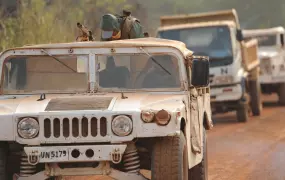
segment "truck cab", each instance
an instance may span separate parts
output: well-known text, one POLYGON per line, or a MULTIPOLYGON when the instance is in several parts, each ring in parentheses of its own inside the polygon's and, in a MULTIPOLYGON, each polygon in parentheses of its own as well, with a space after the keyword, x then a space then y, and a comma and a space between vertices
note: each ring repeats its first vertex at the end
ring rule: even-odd
POLYGON ((249 102, 247 97, 251 90, 247 85, 250 80, 253 80, 255 84, 259 84, 256 74, 259 63, 257 58, 256 45, 256 41, 246 42, 243 41, 242 32, 240 29, 237 14, 235 10, 223 11, 185 15, 169 16, 161 17, 161 25, 158 29, 157 33, 157 37, 181 41, 185 43, 187 47, 193 49, 195 55, 202 55, 209 56, 210 66, 210 75, 211 97, 213 112, 225 112, 235 110, 237 111, 237 119, 242 122, 247 121, 248 116, 246 104, 249 104, 248 108, 252 109, 254 115, 259 115, 261 110, 260 106, 261 103, 259 98, 253 103, 249 102), (250 48, 254 51, 249 51, 250 48))
POLYGON ((262 93, 267 94, 277 93, 279 97, 279 104, 285 104, 285 58, 284 35, 285 31, 283 27, 279 26, 280 27, 276 27, 264 29, 247 29, 243 30, 244 37, 247 39, 251 39, 254 38, 258 40, 258 54, 260 61, 260 80, 262 93))

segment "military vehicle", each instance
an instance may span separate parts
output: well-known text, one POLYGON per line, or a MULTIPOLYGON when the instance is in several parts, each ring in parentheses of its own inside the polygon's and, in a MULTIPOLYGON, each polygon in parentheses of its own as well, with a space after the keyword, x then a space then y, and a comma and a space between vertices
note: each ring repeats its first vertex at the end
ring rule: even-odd
POLYGON ((140 173, 141 169, 151 170, 152 180, 167 180, 180 179, 203 180, 207 179, 207 144, 206 131, 213 127, 211 116, 209 79, 209 61, 207 57, 195 56, 182 42, 148 37, 144 38, 101 42, 95 41, 47 44, 42 44, 9 49, 0 54, 1 73, 0 118, 0 180, 10 179, 13 175, 15 180, 42 180, 55 177, 90 175, 104 175, 121 180, 132 180, 147 179, 140 173))
POLYGON ((185 15, 164 16, 160 18, 161 24, 157 32, 157 37, 168 39, 181 41, 185 43, 188 48, 194 51, 195 55, 209 56, 210 66, 210 74, 211 100, 213 113, 221 113, 231 111, 236 111, 236 117, 239 122, 247 122, 250 112, 257 116, 261 114, 262 108, 261 94, 259 78, 259 61, 257 53, 257 49, 258 47, 256 38, 248 41, 244 40, 242 31, 239 22, 237 12, 233 9, 229 10, 185 15))
POLYGON ((258 56, 260 60, 260 80, 262 93, 267 94, 277 93, 279 97, 279 103, 285 106, 285 57, 284 36, 284 32, 285 32, 284 28, 280 26, 281 27, 276 27, 264 29, 251 29, 243 30, 244 36, 245 38, 250 39, 254 38, 258 40, 258 56))

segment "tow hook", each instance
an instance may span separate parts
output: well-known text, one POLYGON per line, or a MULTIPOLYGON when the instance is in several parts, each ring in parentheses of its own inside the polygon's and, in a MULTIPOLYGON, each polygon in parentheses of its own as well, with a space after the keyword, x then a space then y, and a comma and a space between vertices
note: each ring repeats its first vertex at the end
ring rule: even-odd
POLYGON ((122 158, 122 152, 121 154, 120 149, 116 148, 116 150, 115 148, 111 154, 110 154, 112 162, 115 164, 117 164, 121 162, 122 158))

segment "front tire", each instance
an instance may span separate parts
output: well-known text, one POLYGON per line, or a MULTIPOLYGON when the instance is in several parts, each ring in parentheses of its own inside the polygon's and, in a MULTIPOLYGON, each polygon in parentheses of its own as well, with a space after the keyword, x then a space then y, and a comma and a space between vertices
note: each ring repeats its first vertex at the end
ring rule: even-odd
POLYGON ((281 83, 283 84, 280 84, 280 86, 278 90, 279 102, 280 105, 285 105, 285 83, 281 83))
POLYGON ((240 105, 242 106, 238 108, 236 112, 237 121, 240 122, 247 122, 249 118, 249 111, 246 104, 242 104, 244 105, 240 105))
POLYGON ((207 138, 206 133, 204 128, 203 139, 203 157, 201 162, 189 170, 189 180, 208 180, 208 160, 207 143, 207 138))
POLYGON ((261 93, 261 87, 258 81, 259 80, 252 80, 247 83, 249 83, 250 102, 251 109, 252 113, 254 116, 258 116, 261 115, 262 108, 261 93))
POLYGON ((250 111, 249 104, 250 101, 249 100, 250 96, 249 98, 248 94, 244 94, 243 96, 238 103, 238 106, 236 112, 237 121, 240 122, 247 122, 249 118, 250 111))
POLYGON ((188 180, 188 154, 185 136, 184 135, 182 131, 181 130, 180 135, 179 135, 171 137, 164 137, 159 139, 155 144, 153 148, 152 154, 151 171, 151 179, 154 180, 188 180))

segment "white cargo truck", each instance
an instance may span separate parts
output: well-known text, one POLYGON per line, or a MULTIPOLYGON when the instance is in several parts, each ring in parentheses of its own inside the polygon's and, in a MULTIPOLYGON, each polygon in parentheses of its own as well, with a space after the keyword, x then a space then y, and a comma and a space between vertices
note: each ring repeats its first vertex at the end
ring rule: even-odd
POLYGON ((285 57, 284 36, 284 32, 285 32, 284 28, 280 26, 281 27, 276 27, 264 29, 251 29, 243 30, 244 37, 249 39, 254 38, 258 40, 258 54, 260 61, 260 80, 262 93, 267 94, 277 93, 279 97, 279 103, 285 106, 285 57))
POLYGON ((184 42, 188 48, 192 49, 196 55, 200 55, 209 56, 210 66, 211 105, 214 113, 226 112, 231 111, 236 111, 237 119, 240 122, 245 122, 248 120, 250 109, 253 115, 261 115, 262 107, 259 78, 259 61, 257 55, 257 41, 253 39, 245 42, 241 32, 238 17, 235 9, 223 11, 185 15, 165 16, 161 17, 161 24, 157 32, 157 37, 168 39, 177 40, 184 42))

